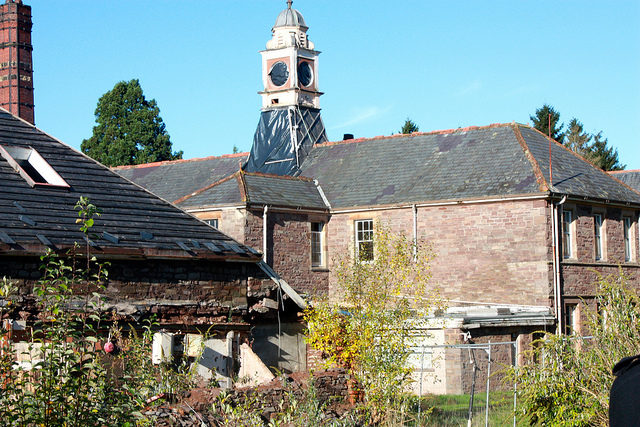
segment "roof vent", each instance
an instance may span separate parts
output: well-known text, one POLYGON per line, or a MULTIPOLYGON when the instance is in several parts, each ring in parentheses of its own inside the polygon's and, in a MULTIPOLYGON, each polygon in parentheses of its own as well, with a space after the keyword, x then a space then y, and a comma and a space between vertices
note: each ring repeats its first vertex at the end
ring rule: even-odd
POLYGON ((16 243, 9 235, 2 231, 0 231, 0 241, 1 241, 6 244, 16 244, 16 243))
POLYGON ((18 218, 19 220, 28 225, 32 226, 32 227, 36 225, 36 222, 32 219, 29 217, 25 215, 19 215, 18 218))
POLYGON ((145 231, 141 231, 140 234, 140 238, 144 240, 152 240, 154 239, 154 235, 152 233, 145 231))
POLYGON ((354 135, 350 133, 345 133, 343 136, 343 140, 350 140, 354 139, 354 135))
POLYGON ((116 236, 109 233, 105 231, 103 231, 102 236, 102 238, 112 243, 117 244, 119 243, 119 238, 116 236))

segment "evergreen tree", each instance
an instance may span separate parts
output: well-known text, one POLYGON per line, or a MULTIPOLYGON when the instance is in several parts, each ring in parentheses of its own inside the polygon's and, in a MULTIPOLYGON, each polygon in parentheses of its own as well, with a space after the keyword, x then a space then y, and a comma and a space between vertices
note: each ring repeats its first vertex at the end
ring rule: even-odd
POLYGON ((584 127, 582 123, 575 118, 570 121, 566 132, 561 132, 564 125, 559 122, 560 114, 552 107, 546 104, 544 106, 536 110, 535 116, 530 116, 534 127, 545 135, 549 135, 549 115, 551 115, 551 137, 555 140, 583 157, 595 165, 606 171, 615 170, 621 170, 626 167, 619 162, 617 149, 608 146, 608 141, 603 136, 601 131, 596 134, 590 134, 584 131, 584 127))
POLYGON ((536 110, 535 115, 529 116, 534 128, 546 135, 549 135, 549 117, 551 117, 551 130, 550 134, 551 138, 560 143, 563 143, 564 135, 565 135, 562 129, 564 125, 559 122, 560 114, 554 108, 545 103, 542 107, 536 110))
POLYGON ((608 140, 602 136, 602 131, 601 131, 594 135, 593 136, 593 143, 591 146, 589 160, 602 169, 606 171, 622 170, 627 166, 619 162, 617 149, 608 146, 608 140))
POLYGON ((410 134, 414 132, 418 132, 419 128, 417 124, 408 118, 407 118, 405 122, 400 131, 401 134, 410 134))
POLYGON ((584 131, 583 124, 575 118, 569 122, 567 131, 565 134, 565 138, 564 145, 568 148, 584 157, 587 157, 591 147, 590 143, 593 137, 593 136, 584 131))
POLYGON ((95 111, 96 123, 91 137, 82 141, 81 151, 96 160, 108 166, 139 164, 167 160, 173 160, 182 158, 182 151, 172 153, 172 144, 162 119, 159 114, 159 109, 154 99, 147 100, 137 79, 127 82, 121 81, 115 85, 113 89, 100 97, 95 111))

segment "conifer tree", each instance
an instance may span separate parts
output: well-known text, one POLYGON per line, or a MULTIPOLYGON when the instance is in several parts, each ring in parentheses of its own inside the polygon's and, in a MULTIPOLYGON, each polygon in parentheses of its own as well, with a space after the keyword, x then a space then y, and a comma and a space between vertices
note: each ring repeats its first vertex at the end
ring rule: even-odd
POLYGON ((108 166, 113 166, 139 164, 167 160, 173 160, 182 158, 182 151, 172 153, 172 144, 168 135, 163 121, 159 114, 159 109, 154 99, 147 100, 137 78, 128 82, 122 81, 117 83, 114 88, 100 97, 95 111, 96 123, 91 137, 82 141, 81 151, 96 160, 108 166))
POLYGON ((552 106, 544 103, 543 107, 537 109, 534 116, 529 116, 534 128, 546 135, 549 135, 549 118, 551 118, 551 130, 550 134, 551 138, 560 143, 563 143, 564 136, 564 132, 562 132, 563 124, 559 123, 560 115, 552 106))
POLYGON ((565 124, 560 123, 560 114, 554 108, 546 104, 536 110, 535 115, 530 116, 534 127, 545 135, 549 135, 549 118, 551 118, 551 138, 577 153, 598 167, 606 171, 624 169, 625 165, 620 163, 617 150, 613 147, 609 146, 607 138, 604 138, 601 131, 596 134, 590 134, 585 131, 582 123, 575 118, 570 121, 566 132, 561 132, 565 124))
POLYGON ((414 132, 418 132, 419 130, 419 126, 414 122, 408 118, 405 121, 405 122, 400 131, 401 134, 410 134, 414 132))

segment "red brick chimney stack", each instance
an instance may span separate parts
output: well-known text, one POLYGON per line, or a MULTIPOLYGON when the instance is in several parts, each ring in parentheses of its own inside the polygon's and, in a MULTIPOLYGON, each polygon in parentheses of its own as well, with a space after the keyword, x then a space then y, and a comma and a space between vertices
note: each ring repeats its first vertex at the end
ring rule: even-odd
POLYGON ((0 107, 1 107, 29 122, 34 124, 34 101, 31 32, 32 27, 31 12, 31 7, 23 4, 21 0, 6 0, 4 4, 0 4, 0 107))

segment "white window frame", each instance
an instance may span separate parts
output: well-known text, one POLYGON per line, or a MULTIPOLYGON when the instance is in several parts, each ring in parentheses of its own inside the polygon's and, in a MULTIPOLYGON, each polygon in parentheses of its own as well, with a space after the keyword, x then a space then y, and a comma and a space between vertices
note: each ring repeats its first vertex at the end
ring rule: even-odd
POLYGON ((312 268, 320 268, 325 266, 325 253, 324 249, 325 241, 325 229, 326 225, 324 222, 316 221, 310 223, 311 237, 310 243, 311 259, 311 264, 312 268), (319 259, 316 261, 315 255, 317 255, 319 259), (316 230, 314 226, 320 229, 316 230))
POLYGON ((374 228, 373 219, 364 219, 354 221, 355 241, 355 252, 356 260, 363 262, 371 262, 374 258, 374 228), (361 253, 361 245, 369 242, 371 247, 370 251, 370 255, 365 258, 363 253, 361 253))
POLYGON ((596 261, 600 261, 604 259, 603 231, 603 217, 601 213, 596 213, 593 215, 594 221, 594 256, 596 261))
POLYGON ((210 219, 205 219, 204 221, 211 226, 217 229, 218 229, 219 225, 219 219, 217 218, 212 218, 210 219))
POLYGON ((575 303, 565 303, 565 322, 564 326, 566 335, 576 335, 580 333, 580 310, 579 303, 575 303))
POLYGON ((562 210, 562 249, 563 259, 569 259, 574 257, 573 246, 573 223, 574 225, 573 211, 566 209, 568 210, 562 210), (568 216, 569 221, 566 220, 568 216))
POLYGON ((624 258, 625 262, 630 262, 633 258, 633 253, 631 243, 632 242, 633 222, 630 216, 622 216, 623 228, 624 250, 624 258))
POLYGON ((9 164, 31 187, 40 186, 70 188, 69 184, 62 178, 34 148, 30 147, 26 147, 5 145, 0 145, 0 154, 9 164), (32 176, 25 168, 32 170, 40 176, 32 176))

